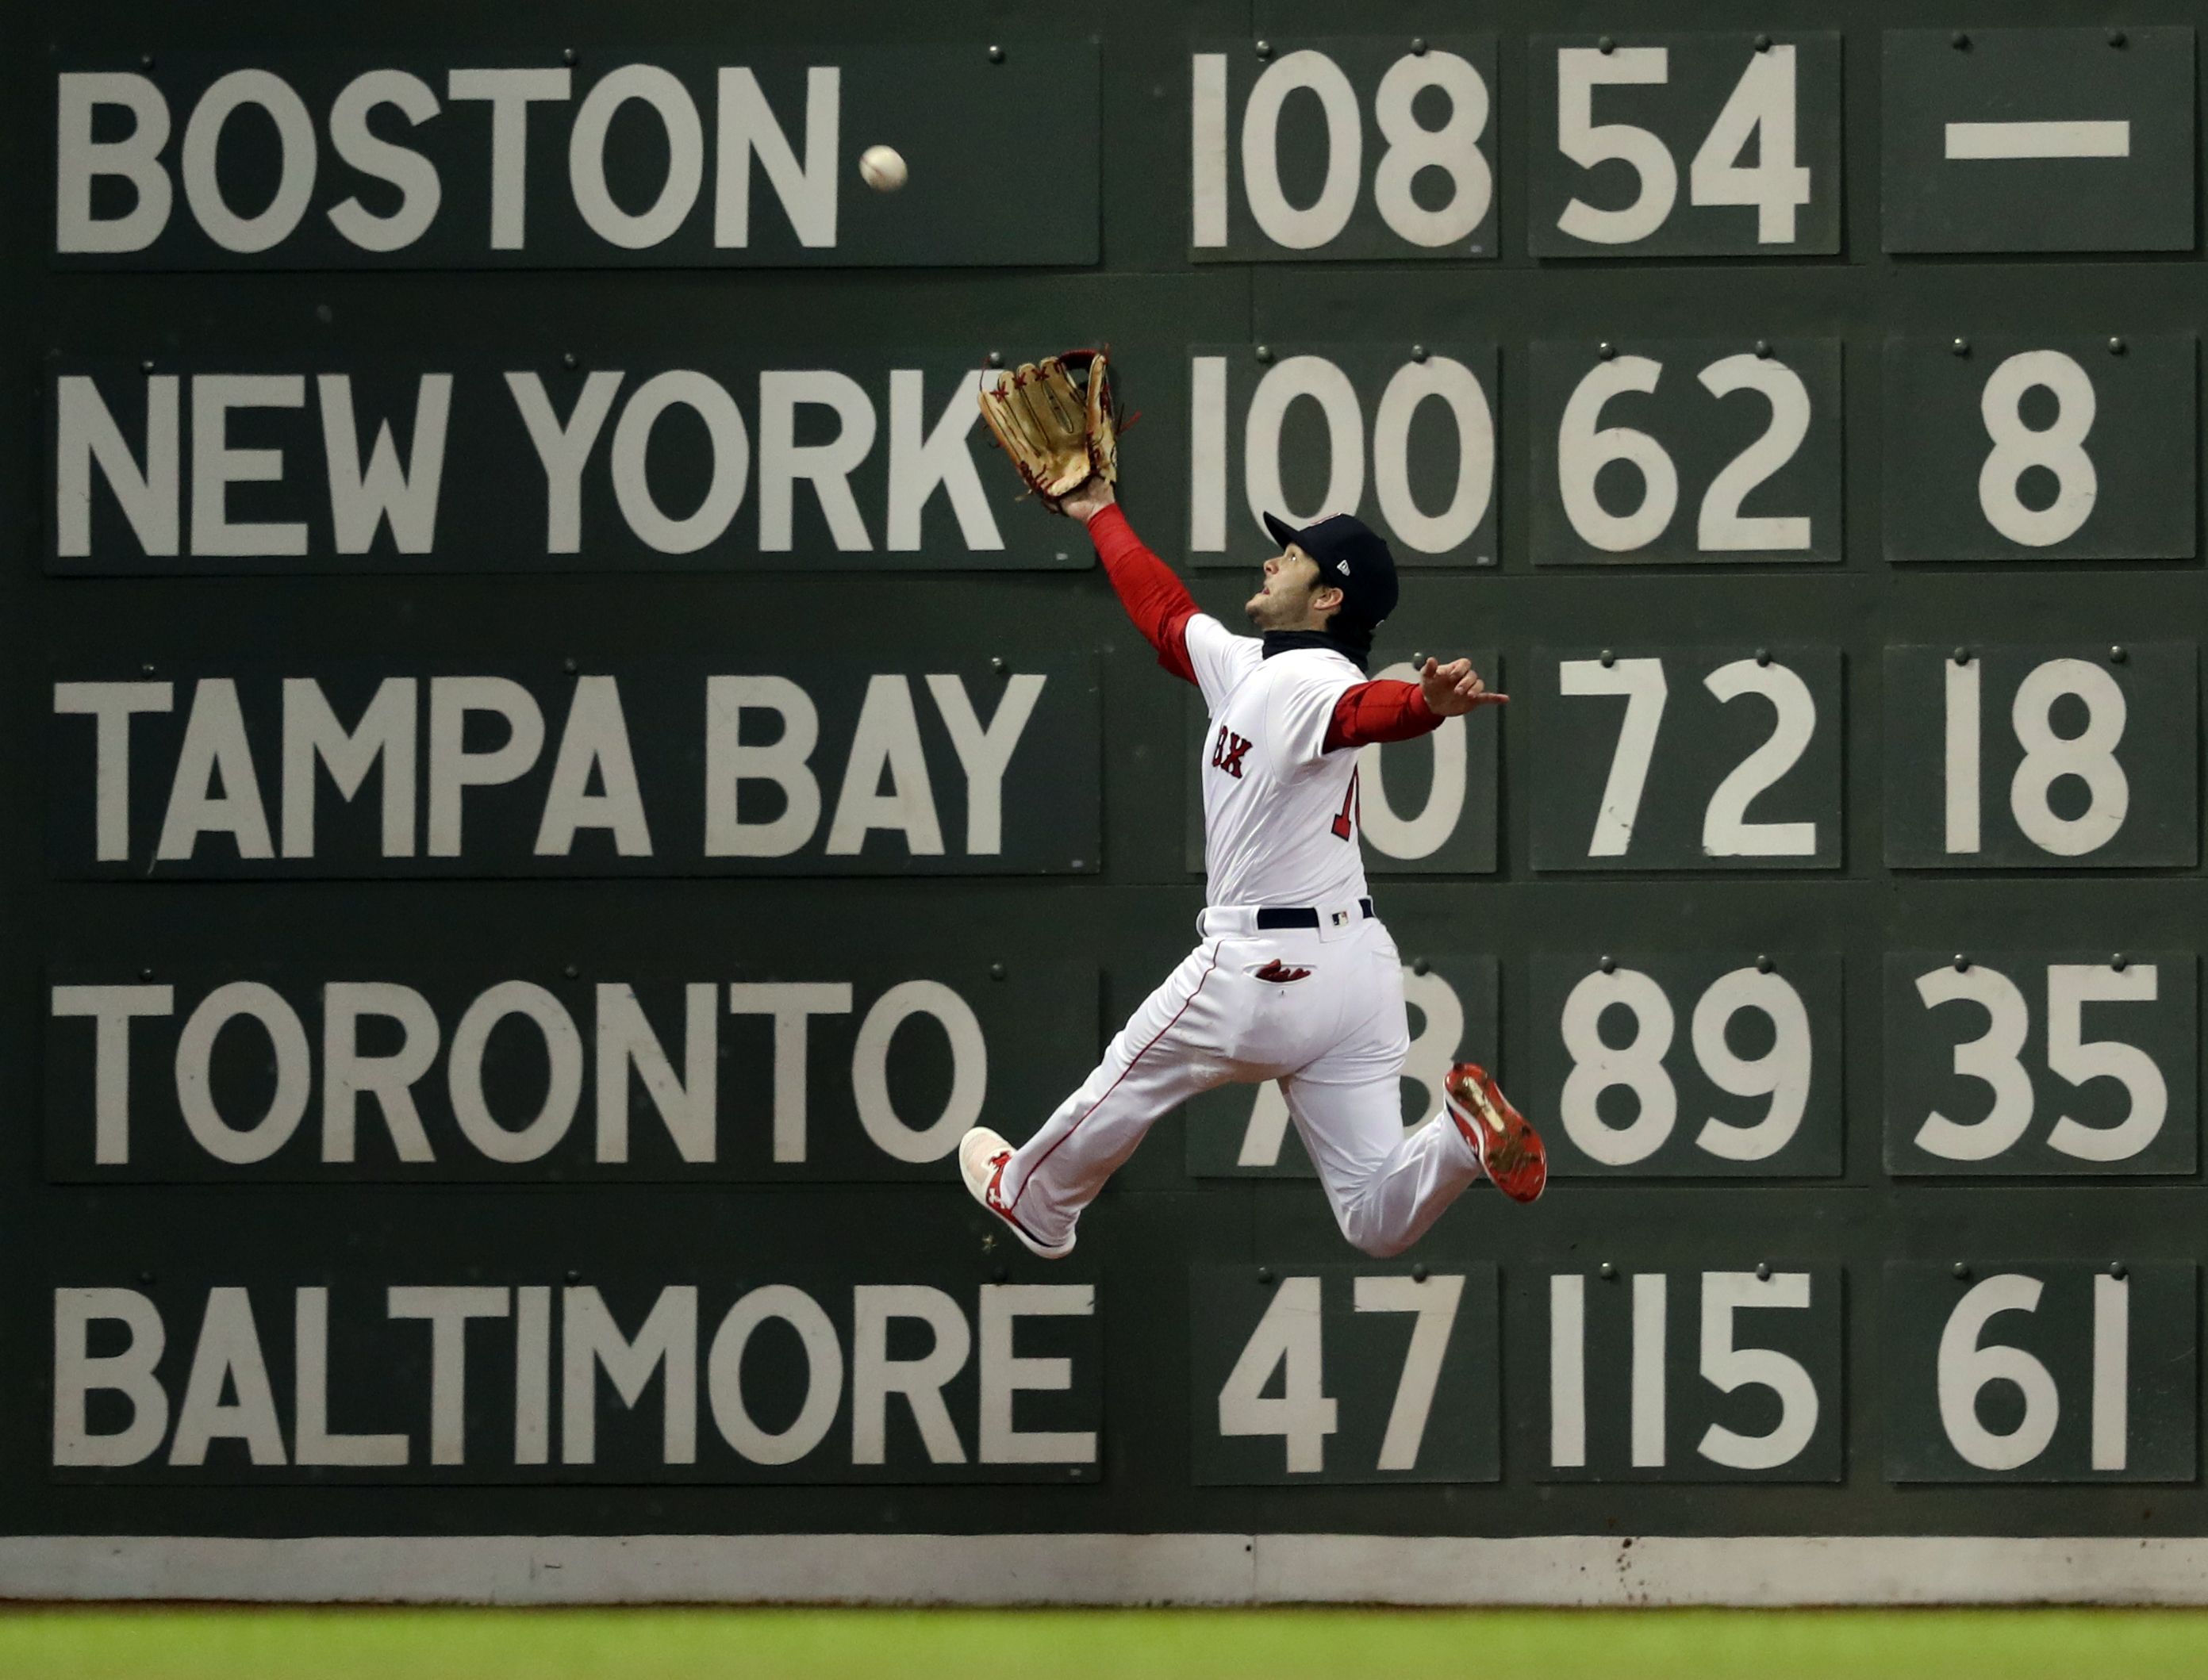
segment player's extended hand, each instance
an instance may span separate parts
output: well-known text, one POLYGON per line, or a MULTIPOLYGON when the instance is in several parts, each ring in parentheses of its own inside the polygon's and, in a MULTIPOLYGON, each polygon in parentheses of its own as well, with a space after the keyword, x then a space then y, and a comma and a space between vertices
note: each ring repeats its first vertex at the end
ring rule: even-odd
POLYGON ((1112 483, 1099 475, 1092 474, 1083 483, 1061 498, 1042 498, 1046 506, 1053 511, 1085 522, 1101 508, 1116 504, 1116 495, 1112 483))
POLYGON ((1430 656, 1424 662, 1419 678, 1424 699, 1429 709, 1440 717, 1466 714, 1480 705, 1507 703, 1508 694, 1488 692, 1484 681, 1473 670, 1468 659, 1460 658, 1443 667, 1430 656))

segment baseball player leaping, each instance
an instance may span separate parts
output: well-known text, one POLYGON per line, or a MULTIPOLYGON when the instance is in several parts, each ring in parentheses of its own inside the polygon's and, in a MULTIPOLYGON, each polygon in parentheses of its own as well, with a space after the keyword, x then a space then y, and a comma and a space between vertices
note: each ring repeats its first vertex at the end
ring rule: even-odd
POLYGON ((1545 1185, 1542 1142, 1478 1065, 1458 1063, 1445 1077, 1443 1112, 1407 1135, 1400 1121, 1399 1077, 1409 1043, 1399 952, 1369 899, 1359 840, 1357 747, 1415 737, 1479 706, 1503 703, 1462 659, 1445 666, 1429 657, 1416 683, 1364 679, 1372 634, 1398 600, 1393 558, 1385 542, 1352 516, 1336 515, 1299 531, 1270 514, 1264 522, 1281 547, 1244 610, 1260 636, 1238 636, 1198 609, 1183 584, 1131 531, 1106 475, 1089 477, 1047 504, 1083 521, 1124 606, 1168 671, 1199 686, 1210 717, 1201 754, 1209 891, 1197 948, 1136 1012, 1090 1075, 1023 1147, 979 1126, 963 1138, 958 1160, 967 1188, 1036 1255, 1056 1259, 1072 1251, 1077 1218, 1157 1119, 1199 1092, 1227 1083, 1276 1080, 1346 1238, 1376 1257, 1401 1253, 1484 1172, 1512 1200, 1532 1202, 1545 1185))

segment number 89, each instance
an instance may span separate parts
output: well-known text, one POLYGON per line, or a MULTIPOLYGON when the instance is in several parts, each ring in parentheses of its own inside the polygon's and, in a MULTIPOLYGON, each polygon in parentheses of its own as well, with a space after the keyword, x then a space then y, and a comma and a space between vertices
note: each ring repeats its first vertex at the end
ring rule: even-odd
MULTIPOLYGON (((1573 1061, 1558 1107, 1567 1136, 1589 1158, 1606 1167, 1629 1167, 1647 1160, 1669 1140, 1677 1119, 1678 1091, 1663 1063, 1676 1035, 1675 1012, 1661 986, 1645 972, 1623 968, 1587 975, 1569 994, 1562 1011, 1561 1035, 1573 1061), (1598 1113, 1600 1094, 1616 1085, 1631 1089, 1639 1107, 1634 1120, 1621 1128, 1607 1125, 1598 1113), (1634 1035, 1621 1047, 1605 1043, 1599 1030, 1600 1018, 1615 1005, 1631 1012, 1634 1035)), ((1770 1098, 1764 1116, 1748 1125, 1709 1116, 1694 1139, 1697 1149, 1729 1161, 1757 1161, 1778 1153, 1793 1137, 1807 1108, 1813 1060, 1809 1017, 1801 995, 1785 978, 1748 966, 1724 974, 1705 990, 1692 1012, 1690 1036, 1696 1060, 1713 1086, 1735 1096, 1770 1098), (1761 1057, 1741 1058, 1726 1042, 1726 1027, 1743 1009, 1762 1012, 1773 1024, 1773 1047, 1761 1057)))

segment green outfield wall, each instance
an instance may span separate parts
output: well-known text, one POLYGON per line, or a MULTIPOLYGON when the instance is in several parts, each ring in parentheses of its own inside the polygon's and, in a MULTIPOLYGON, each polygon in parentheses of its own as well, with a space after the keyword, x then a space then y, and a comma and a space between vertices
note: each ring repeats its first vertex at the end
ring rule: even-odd
POLYGON ((36 1597, 1869 1602, 2005 1598, 2208 1599, 2201 1449, 2201 534, 2198 9, 1716 3, 1623 9, 1135 3, 1062 28, 1014 7, 393 4, 367 17, 249 2, 189 12, 131 1, 0 19, 10 171, 0 191, 1 687, 0 1252, 0 1593, 36 1597), (1025 1137, 1189 945, 1202 898, 1195 702, 1127 625, 1078 528, 1019 498, 970 396, 992 368, 1105 343, 1129 407, 1121 499, 1135 525, 1230 623, 1268 547, 1257 513, 1356 511, 1391 539, 1405 581, 1375 668, 1466 652, 1512 701, 1367 756, 1359 781, 1373 893, 1407 963, 1406 1123, 1430 1114, 1451 1060, 1487 1061, 1550 1140, 1555 1179, 1533 1209, 1475 1190, 1409 1254, 1374 1261, 1343 1242, 1273 1090, 1231 1087, 1161 1120, 1055 1265, 1027 1257, 965 1197, 950 1154, 971 1123, 1025 1137), (869 191, 856 159, 885 143, 909 163, 901 192, 869 191))

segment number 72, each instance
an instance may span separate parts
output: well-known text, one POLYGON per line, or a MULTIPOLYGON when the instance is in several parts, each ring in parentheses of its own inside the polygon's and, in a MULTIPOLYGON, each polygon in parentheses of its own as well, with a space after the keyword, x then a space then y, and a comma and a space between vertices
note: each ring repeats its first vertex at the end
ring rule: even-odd
MULTIPOLYGON (((1746 813, 1750 803, 1791 771, 1810 744, 1817 723, 1817 705, 1809 684, 1789 666, 1761 656, 1722 664, 1705 675, 1702 685, 1721 705, 1751 693, 1767 699, 1775 712, 1771 735, 1723 777, 1708 799, 1701 829, 1701 853, 1709 857, 1812 857, 1819 849, 1818 824, 1813 821, 1749 821, 1746 813)), ((1567 697, 1623 695, 1626 707, 1585 855, 1591 858, 1624 858, 1632 847, 1649 767, 1670 692, 1662 657, 1562 660, 1558 667, 1558 693, 1567 697)))

